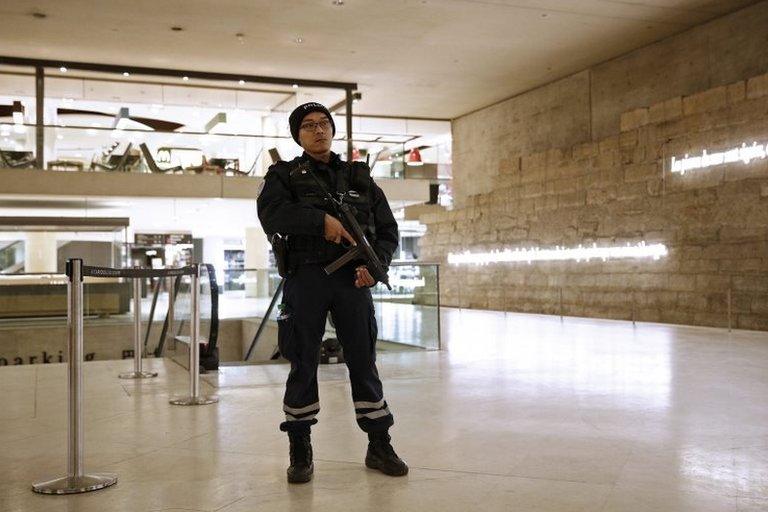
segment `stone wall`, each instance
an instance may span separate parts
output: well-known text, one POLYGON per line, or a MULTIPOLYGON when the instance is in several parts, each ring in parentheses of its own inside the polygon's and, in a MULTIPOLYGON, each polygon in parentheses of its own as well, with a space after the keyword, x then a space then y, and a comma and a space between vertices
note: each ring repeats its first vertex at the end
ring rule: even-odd
MULTIPOLYGON (((423 261, 441 261, 441 298, 444 305, 515 311, 595 317, 713 326, 727 326, 729 294, 734 328, 768 330, 768 159, 720 165, 681 174, 670 172, 670 157, 724 150, 752 142, 768 143, 768 73, 708 89, 687 96, 675 95, 622 114, 615 134, 592 141, 565 144, 542 151, 519 150, 528 144, 514 145, 492 169, 492 192, 468 195, 460 208, 420 217, 429 228, 422 242, 423 261), (625 260, 494 264, 480 267, 446 265, 448 252, 539 246, 619 245, 641 242, 666 244, 670 254, 658 260, 625 260)), ((544 103, 541 122, 548 122, 552 107, 544 103)), ((573 87, 583 88, 581 75, 573 78, 573 87)), ((487 115, 505 118, 492 107, 487 115)), ((531 141, 541 135, 530 133, 531 141)), ((574 119, 582 114, 573 109, 574 119)))
POLYGON ((622 112, 656 103, 672 97, 688 95, 768 72, 768 0, 598 65, 584 71, 459 118, 452 123, 453 141, 454 202, 461 207, 470 195, 489 192, 500 169, 523 154, 550 148, 568 147, 583 142, 603 139, 619 132, 622 112))

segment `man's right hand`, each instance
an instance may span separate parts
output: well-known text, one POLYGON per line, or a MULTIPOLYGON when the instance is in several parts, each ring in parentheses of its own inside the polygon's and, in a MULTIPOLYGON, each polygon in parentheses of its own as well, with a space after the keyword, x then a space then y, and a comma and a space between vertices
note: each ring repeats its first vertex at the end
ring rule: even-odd
POLYGON ((325 214, 324 221, 324 236, 326 240, 339 244, 342 243, 342 239, 346 239, 352 246, 357 245, 353 237, 348 233, 339 220, 329 214, 325 214))

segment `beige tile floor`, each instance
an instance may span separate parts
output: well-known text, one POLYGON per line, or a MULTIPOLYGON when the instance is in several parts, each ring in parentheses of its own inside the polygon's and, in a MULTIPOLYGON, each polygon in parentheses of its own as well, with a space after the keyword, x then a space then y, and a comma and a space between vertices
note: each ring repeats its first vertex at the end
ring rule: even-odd
POLYGON ((408 478, 392 479, 362 466, 366 439, 356 428, 343 366, 321 367, 321 421, 312 432, 317 462, 314 482, 292 487, 285 482, 286 440, 278 430, 285 365, 225 367, 220 374, 205 377, 204 391, 220 395, 219 404, 193 408, 169 406, 168 397, 186 391, 186 373, 172 361, 150 360, 146 364, 160 372, 158 379, 141 382, 120 381, 115 374, 129 368, 130 361, 96 362, 86 364, 86 470, 117 472, 120 481, 115 487, 79 496, 40 496, 30 492, 31 483, 64 474, 65 468, 65 366, 59 364, 0 368, 0 511, 340 511, 455 511, 716 512, 768 510, 768 333, 751 332, 607 321, 447 309, 442 320, 447 351, 385 353, 378 357, 387 397, 397 417, 393 434, 397 449, 413 468, 408 478))

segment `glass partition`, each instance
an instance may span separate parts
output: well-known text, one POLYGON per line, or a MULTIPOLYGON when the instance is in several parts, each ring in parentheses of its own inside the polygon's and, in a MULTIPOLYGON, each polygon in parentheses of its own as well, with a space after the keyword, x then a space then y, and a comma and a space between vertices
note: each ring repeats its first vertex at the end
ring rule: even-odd
MULTIPOLYGON (((67 360, 67 296, 68 280, 66 275, 57 273, 18 273, 0 276, 0 366, 61 363, 67 360)), ((132 289, 129 281, 117 278, 97 278, 85 277, 83 286, 84 342, 84 357, 86 361, 126 359, 132 357, 132 289)))
MULTIPOLYGON (((379 330, 380 341, 428 349, 440 349, 438 280, 440 267, 436 264, 392 263, 389 274, 392 291, 380 284, 371 289, 379 330)), ((225 281, 242 283, 242 289, 223 290, 220 302, 220 317, 263 317, 281 279, 275 270, 238 269, 225 271, 225 281)), ((274 321, 279 313, 276 306, 269 317, 274 321)), ((333 332, 333 325, 329 322, 327 330, 330 336, 333 332)))
MULTIPOLYGON (((0 276, 0 365, 58 363, 56 354, 66 353, 67 299, 67 277, 62 273, 19 273, 0 276)), ((379 285, 372 289, 379 332, 379 349, 385 351, 409 349, 440 349, 438 293, 438 265, 395 264, 390 268, 391 292, 379 285)), ((84 338, 88 360, 129 359, 133 357, 133 339, 132 280, 116 278, 88 278, 84 282, 84 338)), ((218 323, 243 319, 259 320, 268 308, 280 279, 274 269, 225 271, 239 275, 231 280, 243 283, 243 289, 225 290, 219 285, 219 294, 214 299, 205 268, 201 280, 201 334, 205 339, 212 333, 215 310, 218 323)), ((174 342, 189 335, 189 323, 191 312, 189 277, 179 279, 173 314, 164 330, 172 279, 142 280, 141 295, 142 336, 149 356, 154 353, 162 337, 164 347, 175 359, 174 342)), ((240 332, 218 328, 218 345, 243 344, 240 332)), ((328 321, 325 337, 335 337, 333 323, 328 321)), ((276 306, 269 315, 273 325, 280 312, 276 306)), ((187 364, 181 355, 178 362, 187 364)))
POLYGON ((440 350, 441 344, 439 298, 439 265, 417 263, 393 263, 390 268, 389 276, 391 291, 379 282, 372 290, 379 331, 379 339, 427 349, 440 350))

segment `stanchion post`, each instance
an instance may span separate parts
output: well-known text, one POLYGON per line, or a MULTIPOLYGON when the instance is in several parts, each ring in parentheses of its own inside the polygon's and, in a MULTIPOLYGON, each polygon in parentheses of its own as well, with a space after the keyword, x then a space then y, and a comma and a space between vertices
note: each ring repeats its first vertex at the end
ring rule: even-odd
POLYGON ((141 283, 140 278, 133 278, 133 299, 134 321, 134 370, 130 372, 126 372, 119 374, 119 378, 124 379, 141 379, 157 377, 158 373, 145 371, 142 370, 142 359, 143 347, 141 339, 141 334, 142 330, 141 323, 141 283))
POLYGON ((84 439, 83 434, 83 413, 82 409, 83 383, 83 265, 82 259, 72 259, 67 261, 68 289, 68 319, 67 323, 68 333, 68 453, 67 476, 52 480, 33 484, 33 492, 45 494, 76 494, 101 489, 117 483, 117 476, 113 474, 85 474, 83 467, 84 439))
POLYGON ((731 332, 732 330, 732 292, 730 286, 727 292, 727 313, 728 327, 728 331, 731 332))
POLYGON ((632 321, 634 327, 636 324, 636 305, 635 296, 633 292, 632 297, 632 321))
MULTIPOLYGON (((168 328, 166 332, 166 338, 168 337, 168 333, 170 333, 173 331, 175 308, 175 300, 176 292, 175 288, 176 282, 176 277, 172 276, 169 279, 168 294, 169 300, 167 317, 168 319, 168 328)), ((171 334, 171 338, 174 344, 171 347, 175 349, 175 338, 171 334)), ((164 342, 168 340, 162 340, 164 342)))
POLYGON ((200 282, 200 265, 195 265, 196 270, 191 279, 191 314, 189 348, 190 396, 182 398, 172 399, 169 402, 174 405, 201 405, 210 404, 218 402, 218 398, 214 396, 200 396, 199 361, 200 319, 200 296, 199 292, 200 282))
POLYGON ((564 312, 563 299, 563 291, 562 287, 560 287, 559 292, 560 320, 563 321, 564 312))
POLYGON ((199 399, 199 350, 200 328, 200 307, 199 284, 199 270, 192 276, 191 289, 191 316, 189 353, 190 391, 190 397, 194 400, 199 399))

